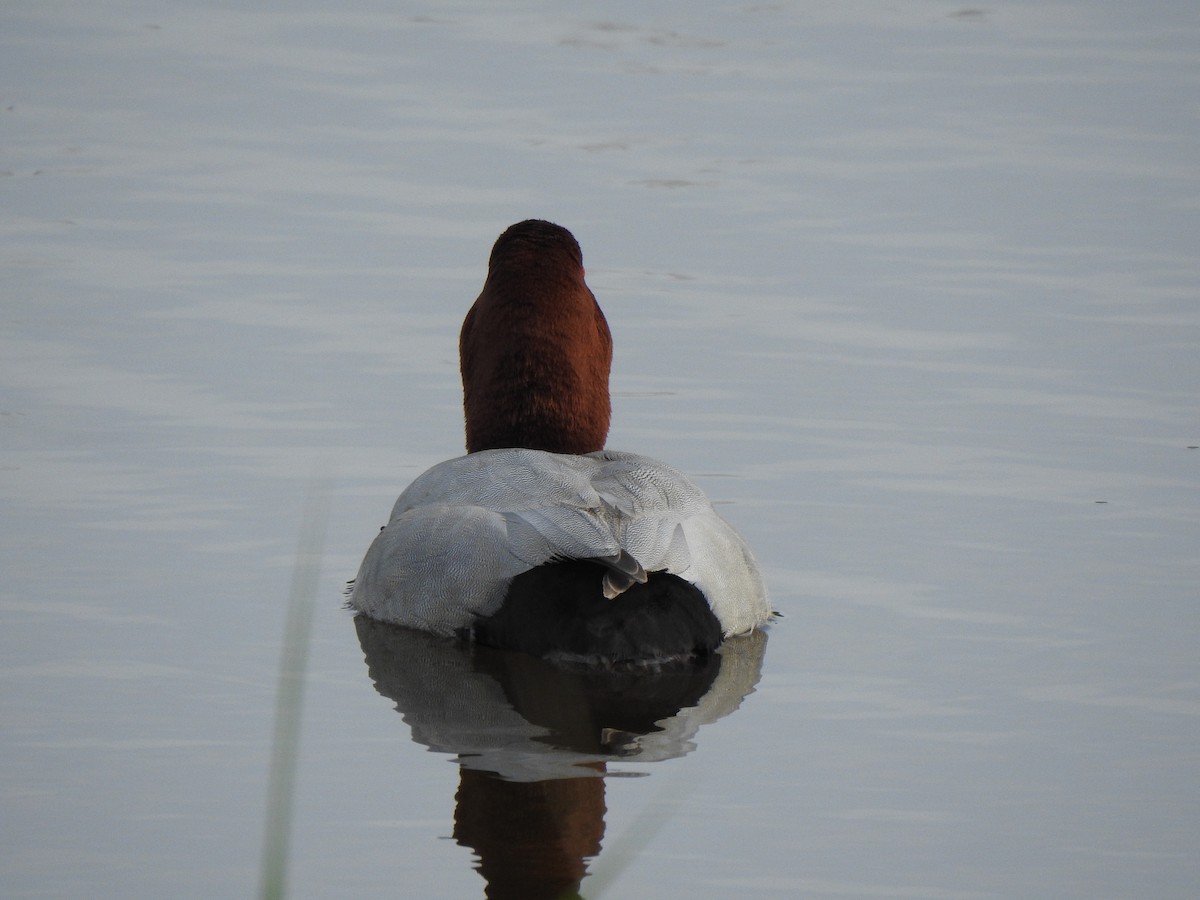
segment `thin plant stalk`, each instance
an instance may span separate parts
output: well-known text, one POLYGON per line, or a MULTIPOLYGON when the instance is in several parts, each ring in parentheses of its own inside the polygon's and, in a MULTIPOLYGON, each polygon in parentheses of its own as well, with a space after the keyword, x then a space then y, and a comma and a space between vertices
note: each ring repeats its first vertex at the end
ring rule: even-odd
POLYGON ((290 587, 277 693, 271 762, 269 774, 259 896, 264 900, 280 900, 285 897, 295 779, 301 724, 305 676, 309 651, 311 627, 320 575, 320 564, 329 516, 331 490, 327 480, 314 477, 306 497, 296 558, 290 587))
POLYGON ((568 895, 559 900, 575 900, 586 889, 586 896, 595 900, 606 894, 638 855, 639 850, 648 846, 656 835, 678 812, 688 791, 681 775, 661 783, 651 800, 623 832, 605 847, 582 886, 580 894, 568 895))

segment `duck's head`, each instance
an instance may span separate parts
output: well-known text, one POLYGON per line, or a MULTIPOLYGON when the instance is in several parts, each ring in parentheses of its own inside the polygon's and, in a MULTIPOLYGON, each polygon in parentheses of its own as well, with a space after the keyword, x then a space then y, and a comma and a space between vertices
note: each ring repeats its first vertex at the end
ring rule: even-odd
POLYGON ((504 230, 493 247, 483 290, 466 316, 459 339, 468 452, 499 448, 530 448, 570 454, 581 454, 603 449, 611 414, 608 384, 612 353, 611 336, 603 314, 585 280, 581 249, 569 230, 543 220, 525 220, 504 230))

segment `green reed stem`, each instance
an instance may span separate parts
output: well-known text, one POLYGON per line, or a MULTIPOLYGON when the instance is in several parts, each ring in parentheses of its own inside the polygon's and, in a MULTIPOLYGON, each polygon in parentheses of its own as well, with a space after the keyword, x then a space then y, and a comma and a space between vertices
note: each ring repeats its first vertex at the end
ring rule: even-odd
MULTIPOLYGON (((641 850, 648 846, 656 835, 677 813, 686 798, 688 787, 680 773, 659 782, 657 792, 624 831, 609 842, 591 867, 591 873, 584 879, 580 895, 586 890, 586 897, 596 900, 610 891, 641 850)), ((575 900, 569 896, 560 900, 575 900)))
POLYGON ((281 657, 267 798, 259 893, 261 900, 280 900, 285 897, 295 778, 311 627, 320 575, 320 567, 329 516, 331 488, 328 479, 314 476, 305 499, 295 563, 288 595, 288 606, 281 657))

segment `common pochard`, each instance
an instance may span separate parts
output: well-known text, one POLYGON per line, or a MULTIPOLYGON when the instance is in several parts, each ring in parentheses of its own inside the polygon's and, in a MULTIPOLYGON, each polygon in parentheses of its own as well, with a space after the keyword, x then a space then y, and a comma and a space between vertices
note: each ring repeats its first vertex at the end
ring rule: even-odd
POLYGON ((672 468, 647 456, 604 449, 611 413, 608 383, 613 348, 607 322, 586 282, 580 247, 568 230, 543 220, 527 220, 509 227, 494 243, 484 288, 465 318, 459 343, 468 454, 439 464, 415 479, 396 501, 389 522, 374 540, 349 591, 348 606, 373 619, 530 653, 562 662, 591 665, 658 664, 707 656, 727 636, 758 628, 772 617, 761 577, 749 547, 691 480, 672 468))

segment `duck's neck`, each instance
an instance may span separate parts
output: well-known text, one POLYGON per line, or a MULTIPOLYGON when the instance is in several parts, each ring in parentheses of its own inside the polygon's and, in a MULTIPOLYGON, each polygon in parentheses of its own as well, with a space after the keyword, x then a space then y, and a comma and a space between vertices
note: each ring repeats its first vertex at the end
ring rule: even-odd
POLYGON ((467 315, 460 336, 460 361, 463 380, 467 451, 519 447, 579 455, 604 448, 611 413, 608 383, 612 350, 608 324, 585 281, 582 265, 565 252, 559 258, 544 252, 539 258, 493 259, 483 291, 467 315))

